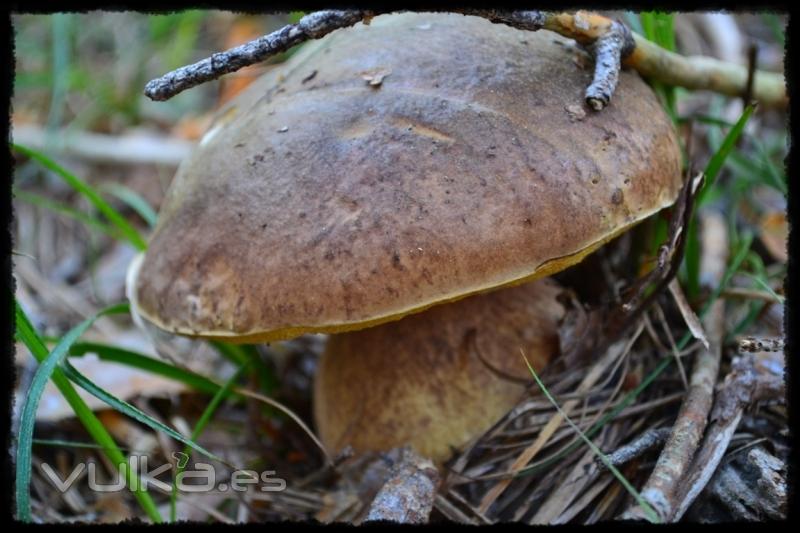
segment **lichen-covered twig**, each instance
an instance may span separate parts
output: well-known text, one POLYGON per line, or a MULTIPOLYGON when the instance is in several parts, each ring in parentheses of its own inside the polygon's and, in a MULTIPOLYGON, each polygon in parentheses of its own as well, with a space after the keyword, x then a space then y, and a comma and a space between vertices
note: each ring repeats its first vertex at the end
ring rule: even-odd
POLYGON ((739 339, 738 344, 739 351, 747 353, 764 352, 779 352, 784 350, 784 339, 779 337, 774 338, 770 337, 747 337, 739 339))
MULTIPOLYGON (((724 300, 717 298, 702 321, 711 347, 700 352, 695 362, 690 380, 690 387, 682 404, 670 436, 660 455, 653 471, 641 492, 641 496, 658 514, 662 521, 671 521, 677 505, 676 495, 683 477, 694 457, 706 427, 714 396, 714 386, 716 382, 721 358, 721 346, 724 336, 724 300)), ((725 222, 719 214, 708 214, 702 219, 703 241, 702 271, 707 274, 706 279, 714 283, 720 283, 724 275, 728 251, 728 242, 725 222)), ((646 515, 640 505, 635 505, 622 514, 623 519, 645 519, 646 515)))
MULTIPOLYGON (((644 432, 631 442, 619 448, 611 453, 607 454, 608 461, 614 466, 620 466, 627 463, 640 456, 650 449, 665 442, 671 433, 671 428, 652 428, 644 432)), ((600 468, 605 468, 605 465, 600 458, 596 458, 595 463, 600 468)))
POLYGON ((298 23, 288 25, 260 38, 223 52, 214 54, 210 57, 188 66, 182 67, 150 82, 145 87, 145 95, 154 100, 161 101, 166 100, 187 89, 264 60, 293 46, 306 41, 319 38, 337 29, 350 26, 368 17, 369 12, 357 10, 327 10, 314 12, 301 18, 298 23))
MULTIPOLYGON (((194 64, 180 68, 148 83, 145 88, 145 95, 154 100, 166 100, 187 89, 264 60, 293 46, 309 40, 319 38, 337 29, 350 26, 373 16, 378 13, 356 10, 326 10, 312 13, 304 17, 296 24, 291 24, 260 38, 224 52, 214 54, 210 57, 194 64)), ((632 49, 633 41, 630 32, 623 24, 600 16, 579 12, 573 15, 562 13, 546 13, 538 11, 505 11, 478 9, 458 10, 464 15, 475 15, 522 30, 535 31, 543 28, 557 32, 574 39, 587 46, 596 58, 595 74, 592 82, 586 91, 586 100, 591 107, 598 110, 607 105, 617 85, 621 56, 632 49)))

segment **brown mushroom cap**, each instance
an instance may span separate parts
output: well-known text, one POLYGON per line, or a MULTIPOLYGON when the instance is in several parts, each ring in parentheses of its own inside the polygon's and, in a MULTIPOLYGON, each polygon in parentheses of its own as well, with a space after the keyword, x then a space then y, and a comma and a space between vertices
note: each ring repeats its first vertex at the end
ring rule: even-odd
POLYGON ((306 48, 258 82, 224 109, 191 157, 179 168, 134 285, 134 310, 161 328, 177 333, 245 342, 276 340, 310 332, 338 332, 371 326, 475 293, 543 277, 567 267, 641 219, 672 203, 680 186, 680 154, 673 128, 650 88, 633 72, 622 72, 612 104, 599 114, 587 109, 582 94, 592 75, 591 60, 551 32, 524 32, 475 17, 424 13, 380 16, 369 24, 338 31, 306 48), (378 86, 364 81, 380 74, 386 75, 378 86))
POLYGON ((321 440, 333 455, 350 444, 356 452, 383 451, 409 444, 421 454, 436 461, 444 461, 450 454, 487 429, 517 403, 525 392, 523 381, 530 383, 532 379, 521 353, 521 348, 535 370, 540 371, 558 351, 557 325, 565 310, 555 299, 561 289, 549 278, 530 283, 470 297, 451 304, 437 306, 390 324, 332 336, 320 361, 314 384, 314 414, 321 440))

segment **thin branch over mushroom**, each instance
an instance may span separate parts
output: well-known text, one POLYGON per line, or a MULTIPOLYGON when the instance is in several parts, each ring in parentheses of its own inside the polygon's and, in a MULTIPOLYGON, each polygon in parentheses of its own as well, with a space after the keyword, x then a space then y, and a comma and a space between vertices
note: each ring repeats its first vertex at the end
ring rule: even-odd
MULTIPOLYGON (((480 9, 462 9, 455 12, 482 17, 494 22, 529 31, 546 29, 575 40, 587 48, 595 59, 595 69, 592 82, 586 89, 585 98, 588 105, 598 112, 608 104, 615 91, 621 66, 633 67, 642 75, 665 83, 690 89, 709 90, 732 96, 742 96, 750 92, 753 98, 767 105, 786 105, 788 100, 783 75, 761 71, 749 75, 747 67, 707 57, 685 57, 662 48, 634 32, 622 23, 597 14, 581 11, 574 13, 553 13, 537 11, 504 11, 480 9)), ((361 21, 368 25, 370 18, 385 12, 360 10, 326 10, 310 13, 295 24, 291 24, 253 41, 211 56, 194 64, 182 67, 146 83, 144 94, 155 101, 167 100, 188 89, 266 59, 306 41, 320 38, 335 30, 351 26, 361 21)))

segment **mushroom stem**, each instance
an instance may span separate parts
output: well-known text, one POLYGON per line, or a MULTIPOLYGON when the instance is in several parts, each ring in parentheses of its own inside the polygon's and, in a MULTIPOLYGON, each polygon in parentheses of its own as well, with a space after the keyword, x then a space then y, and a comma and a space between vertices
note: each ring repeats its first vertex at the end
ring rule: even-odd
POLYGON ((544 279, 532 283, 479 295, 436 307, 393 323, 331 337, 316 374, 314 389, 314 413, 321 439, 332 454, 350 445, 357 453, 385 451, 407 445, 438 463, 447 459, 452 452, 480 435, 516 405, 525 396, 526 384, 519 379, 529 373, 518 355, 520 346, 528 353, 537 371, 541 370, 558 351, 558 323, 564 312, 556 298, 562 289, 552 280, 544 279))

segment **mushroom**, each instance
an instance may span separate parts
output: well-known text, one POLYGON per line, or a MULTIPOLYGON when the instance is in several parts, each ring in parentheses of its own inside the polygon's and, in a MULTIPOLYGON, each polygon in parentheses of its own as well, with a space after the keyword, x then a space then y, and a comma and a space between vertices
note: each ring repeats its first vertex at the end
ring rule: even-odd
MULTIPOLYGON (((396 403, 371 401, 361 414, 338 412, 337 404, 354 405, 356 386, 378 391, 381 380, 438 379, 442 386, 472 383, 475 361, 463 366, 441 360, 435 336, 443 336, 442 353, 455 353, 459 333, 475 329, 486 359, 502 370, 523 364, 517 345, 526 346, 526 319, 547 347, 553 338, 535 324, 551 327, 555 319, 549 302, 523 321, 513 310, 504 318, 486 313, 493 308, 524 308, 526 298, 552 298, 552 284, 533 284, 486 295, 480 294, 545 277, 573 265, 605 243, 674 201, 681 185, 681 158, 675 132, 652 90, 634 73, 622 71, 613 102, 599 115, 585 106, 582 91, 593 75, 585 53, 553 33, 520 31, 479 18, 448 14, 412 13, 377 17, 369 24, 343 29, 303 48, 282 66, 268 73, 226 106, 174 178, 146 254, 132 268, 132 307, 144 320, 172 333, 237 342, 268 342, 310 333, 337 333, 321 364, 316 409, 326 443, 334 448, 346 433, 368 448, 400 445, 382 434, 394 427, 387 421, 372 431, 364 421, 389 419, 380 410, 396 403), (501 329, 506 321, 520 326, 517 339, 501 329), (353 435, 346 425, 361 427, 372 436, 353 435), (356 382, 331 384, 338 376, 353 376, 356 382)), ((420 446, 437 458, 498 416, 493 395, 511 396, 495 382, 463 405, 477 426, 464 422, 442 430, 443 439, 420 436, 420 446), (471 412, 475 405, 485 406, 485 413, 471 412)), ((431 412, 420 411, 398 435, 409 438, 431 412)), ((397 415, 411 417, 409 404, 397 415)))

